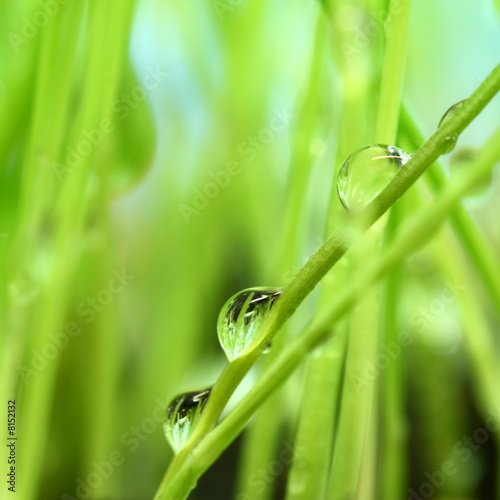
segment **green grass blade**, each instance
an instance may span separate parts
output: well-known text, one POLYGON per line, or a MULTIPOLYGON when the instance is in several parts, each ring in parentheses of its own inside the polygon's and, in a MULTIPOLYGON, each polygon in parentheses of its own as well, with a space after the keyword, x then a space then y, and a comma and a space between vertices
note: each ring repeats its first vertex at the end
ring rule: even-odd
MULTIPOLYGON (((253 364, 260 354, 260 346, 269 342, 276 331, 291 315, 302 301, 330 268, 346 251, 345 237, 340 230, 310 260, 286 289, 251 347, 253 350, 229 364, 214 387, 202 417, 187 446, 176 456, 157 493, 157 499, 166 498, 166 492, 173 490, 169 484, 180 468, 194 446, 205 434, 211 430, 227 401, 243 376, 253 364)), ((443 146, 449 136, 459 134, 500 89, 500 66, 493 71, 464 104, 462 110, 437 131, 418 151, 394 179, 366 209, 361 220, 373 222, 390 207, 443 151, 443 146)), ((467 190, 468 184, 456 183, 457 187, 447 198, 443 197, 441 203, 445 200, 448 204, 456 202, 455 198, 467 190)), ((466 181, 473 180, 482 170, 478 168, 466 181)), ((483 170, 487 171, 492 167, 485 160, 483 170)))

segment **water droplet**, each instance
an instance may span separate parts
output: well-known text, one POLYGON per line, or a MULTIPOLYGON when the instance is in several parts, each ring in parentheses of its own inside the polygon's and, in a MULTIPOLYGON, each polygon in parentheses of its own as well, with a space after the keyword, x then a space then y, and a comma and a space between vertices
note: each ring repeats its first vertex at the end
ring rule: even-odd
POLYGON ((278 288, 251 288, 239 292, 231 297, 224 305, 219 315, 217 326, 219 340, 230 362, 241 355, 252 341, 273 306, 283 291, 278 288))
POLYGON ((361 148, 350 155, 344 162, 338 174, 337 189, 341 203, 347 210, 359 210, 369 203, 385 188, 398 172, 400 168, 411 158, 410 154, 394 146, 375 144, 361 148))
POLYGON ((164 432, 167 440, 176 454, 185 446, 197 424, 212 389, 210 386, 202 389, 188 392, 179 395, 174 398, 168 406, 166 410, 166 419, 164 423, 164 432))
POLYGON ((451 152, 455 148, 458 138, 456 135, 449 135, 451 136, 446 136, 441 143, 441 146, 442 154, 447 154, 451 152))
MULTIPOLYGON (((444 114, 439 122, 438 127, 439 128, 444 124, 459 111, 465 101, 463 100, 458 102, 449 108, 444 114)), ((450 153, 455 147, 458 139, 457 135, 446 136, 441 146, 444 154, 450 153)))
POLYGON ((262 346, 262 353, 265 354, 269 353, 273 345, 273 341, 269 341, 269 342, 262 346))

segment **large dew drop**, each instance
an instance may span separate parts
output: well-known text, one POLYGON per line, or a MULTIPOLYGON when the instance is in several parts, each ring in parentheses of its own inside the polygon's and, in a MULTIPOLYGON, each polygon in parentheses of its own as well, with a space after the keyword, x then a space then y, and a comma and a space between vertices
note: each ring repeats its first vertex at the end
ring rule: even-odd
MULTIPOLYGON (((464 104, 465 100, 463 100, 458 102, 452 106, 445 112, 438 125, 438 129, 439 128, 448 122, 450 118, 457 114, 464 104)), ((442 144, 442 153, 445 154, 449 153, 455 148, 457 141, 458 137, 456 135, 452 135, 445 138, 442 144)))
POLYGON ((167 440, 176 454, 185 446, 198 422, 204 407, 209 397, 211 390, 211 386, 200 390, 186 392, 175 397, 168 406, 166 410, 166 418, 164 424, 164 432, 167 440))
POLYGON ((379 144, 374 144, 363 147, 351 154, 345 161, 339 171, 337 183, 337 190, 341 203, 346 209, 355 211, 359 210, 371 202, 390 182, 395 176, 403 165, 410 159, 411 155, 397 147, 379 144))
POLYGON ((218 337, 221 345, 230 362, 241 355, 252 341, 273 306, 281 295, 282 290, 278 288, 251 288, 239 292, 230 298, 225 304, 220 312, 217 325, 218 337))

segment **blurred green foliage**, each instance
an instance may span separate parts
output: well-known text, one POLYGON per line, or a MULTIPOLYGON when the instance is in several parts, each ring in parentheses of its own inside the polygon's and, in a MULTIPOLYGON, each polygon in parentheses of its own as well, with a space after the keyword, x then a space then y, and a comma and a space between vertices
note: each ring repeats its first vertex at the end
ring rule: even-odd
MULTIPOLYGON (((58 498, 132 499, 152 498, 172 454, 161 432, 165 404, 178 392, 214 382, 226 362, 215 331, 220 306, 237 290, 254 286, 284 286, 323 239, 325 224, 335 228, 335 218, 327 220, 330 205, 339 204, 331 195, 340 158, 373 141, 384 42, 382 25, 389 5, 383 0, 324 2, 257 1, 163 2, 156 0, 26 0, 3 4, 0 28, 0 224, 1 402, 16 399, 18 434, 18 491, 23 500, 58 498)), ((482 426, 492 403, 481 392, 480 360, 469 347, 470 331, 482 331, 489 342, 484 351, 498 355, 499 310, 477 277, 466 253, 447 227, 405 264, 396 327, 412 336, 411 345, 403 347, 407 477, 402 478, 401 499, 450 459, 459 466, 434 497, 498 498, 498 439, 489 440, 465 457, 461 440, 482 426), (440 295, 457 279, 476 306, 462 304, 460 287, 445 304, 440 295), (461 273, 447 263, 447 253, 457 254, 461 273), (460 314, 473 306, 470 325, 460 314)), ((425 137, 429 136, 449 105, 468 96, 497 62, 500 39, 494 1, 475 2, 413 2, 403 100, 425 137)), ((259 457, 265 467, 284 439, 293 443, 303 381, 298 373, 281 392, 272 441, 268 435, 253 438, 269 444, 268 457, 259 457)), ((488 189, 465 206, 494 253, 500 252, 500 234, 497 221, 498 175, 494 175, 488 189)), ((236 470, 226 477, 223 472, 252 444, 235 446, 193 494, 193 498, 230 498, 236 488, 236 470)), ((458 146, 478 149, 497 126, 500 106, 498 96, 459 140, 458 146)), ((287 335, 297 334, 315 312, 316 295, 306 302, 289 326, 287 335)), ((284 487, 285 473, 265 479, 264 491, 254 488, 254 498, 270 498, 284 487)), ((406 211, 427 203, 430 197, 423 185, 408 196, 406 211)), ((238 481, 245 483, 252 472, 248 467, 238 481)))

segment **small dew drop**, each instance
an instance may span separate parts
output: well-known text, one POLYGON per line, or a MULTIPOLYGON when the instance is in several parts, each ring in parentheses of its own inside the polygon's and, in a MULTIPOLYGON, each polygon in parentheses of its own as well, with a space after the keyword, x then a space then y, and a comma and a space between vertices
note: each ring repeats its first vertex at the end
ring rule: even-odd
POLYGON ((269 342, 263 345, 262 348, 262 353, 265 354, 269 353, 273 345, 273 341, 269 341, 269 342))
POLYGON ((447 154, 451 152, 455 147, 457 143, 458 138, 455 134, 450 136, 446 136, 442 142, 441 144, 442 154, 447 154))
POLYGON ((282 289, 278 288, 252 288, 241 291, 234 295, 224 304, 219 315, 217 326, 218 337, 221 345, 230 361, 234 360, 242 354, 254 339, 258 331, 272 308, 282 293, 282 289))
POLYGON ((372 201, 390 182, 395 176, 403 165, 411 158, 410 154, 394 146, 374 144, 363 147, 351 154, 344 162, 338 173, 337 190, 341 203, 346 209, 356 211, 361 209, 372 201))
POLYGON ((212 389, 210 386, 202 389, 186 392, 177 396, 171 401, 166 410, 166 416, 164 424, 164 432, 167 440, 176 454, 185 446, 198 422, 212 389))
MULTIPOLYGON (((461 109, 465 100, 463 100, 458 102, 452 106, 445 112, 440 121, 438 125, 438 129, 442 126, 461 109)), ((457 135, 446 136, 441 145, 441 147, 443 154, 447 154, 451 152, 455 147, 458 139, 457 135)))

